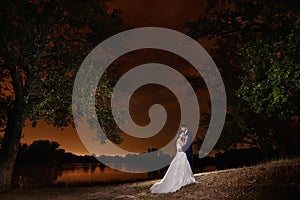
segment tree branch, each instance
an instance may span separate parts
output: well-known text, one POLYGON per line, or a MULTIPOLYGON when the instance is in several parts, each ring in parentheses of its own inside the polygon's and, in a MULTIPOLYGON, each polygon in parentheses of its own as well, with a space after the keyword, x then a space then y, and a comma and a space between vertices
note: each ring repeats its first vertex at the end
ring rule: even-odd
POLYGON ((256 146, 258 145, 254 142, 250 142, 245 140, 241 140, 241 142, 247 144, 256 146))
POLYGON ((245 135, 245 137, 253 141, 257 141, 256 140, 255 138, 248 135, 245 135))
POLYGON ((18 67, 16 66, 12 66, 9 68, 12 80, 12 82, 15 98, 16 102, 21 101, 22 97, 22 87, 23 89, 22 81, 20 75, 18 71, 18 67))

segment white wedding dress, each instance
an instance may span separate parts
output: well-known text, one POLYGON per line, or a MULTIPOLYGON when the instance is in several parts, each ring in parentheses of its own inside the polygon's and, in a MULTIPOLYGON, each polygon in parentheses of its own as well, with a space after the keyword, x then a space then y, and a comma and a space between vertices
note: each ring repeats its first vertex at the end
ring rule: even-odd
POLYGON ((151 193, 170 193, 175 192, 184 186, 193 183, 195 183, 195 179, 186 155, 184 152, 178 150, 182 148, 180 144, 177 141, 176 148, 177 148, 177 152, 168 169, 164 177, 160 181, 155 183, 150 189, 151 193))

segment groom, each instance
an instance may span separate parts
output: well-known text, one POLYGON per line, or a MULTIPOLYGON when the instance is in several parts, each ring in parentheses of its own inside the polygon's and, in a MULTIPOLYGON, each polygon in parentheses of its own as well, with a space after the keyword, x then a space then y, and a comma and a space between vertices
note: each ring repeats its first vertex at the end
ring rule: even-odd
POLYGON ((185 133, 185 135, 187 142, 183 147, 183 151, 186 153, 187 157, 188 160, 193 173, 194 173, 193 160, 193 156, 192 141, 193 137, 191 132, 188 129, 186 124, 184 123, 182 124, 180 129, 185 133))

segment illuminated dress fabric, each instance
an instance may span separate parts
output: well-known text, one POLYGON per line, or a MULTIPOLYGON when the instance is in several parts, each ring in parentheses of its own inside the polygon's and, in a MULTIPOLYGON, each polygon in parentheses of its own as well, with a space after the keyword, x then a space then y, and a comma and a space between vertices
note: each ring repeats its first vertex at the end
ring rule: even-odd
POLYGON ((168 169, 164 177, 160 181, 155 183, 150 189, 151 193, 170 193, 175 192, 184 186, 193 183, 195 183, 195 179, 187 158, 186 154, 182 151, 180 150, 182 149, 181 145, 177 142, 176 146, 177 152, 168 169))

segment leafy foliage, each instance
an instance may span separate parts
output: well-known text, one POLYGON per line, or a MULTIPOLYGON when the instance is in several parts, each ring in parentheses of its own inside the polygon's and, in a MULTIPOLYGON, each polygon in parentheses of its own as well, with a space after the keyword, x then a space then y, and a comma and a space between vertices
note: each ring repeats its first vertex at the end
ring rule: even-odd
MULTIPOLYGON (((222 71, 238 72, 230 78, 238 80, 232 81, 235 85, 225 84, 227 87, 227 91, 232 91, 231 103, 228 109, 228 115, 223 133, 218 143, 220 148, 227 148, 239 142, 249 143, 261 147, 264 142, 275 138, 276 142, 283 139, 279 132, 284 132, 291 140, 284 122, 294 116, 299 116, 299 93, 300 89, 299 80, 300 69, 298 60, 299 54, 299 16, 298 3, 294 1, 284 1, 276 0, 268 1, 264 0, 260 1, 224 1, 220 0, 218 1, 210 1, 205 13, 196 21, 186 23, 190 35, 195 38, 200 38, 204 37, 216 40, 213 53, 216 55, 225 57, 229 62, 221 64, 222 71), (235 70, 236 67, 242 70, 235 70)), ((224 80, 228 80, 226 76, 224 80)))
MULTIPOLYGON (((71 100, 73 84, 77 70, 84 58, 91 49, 103 40, 122 29, 121 22, 117 10, 109 13, 106 4, 106 0, 93 0, 89 1, 75 0, 54 0, 38 1, 24 0, 12 2, 7 0, 3 0, 0 4, 0 30, 1 28, 0 39, 1 46, 0 55, 0 126, 4 131, 8 117, 8 113, 16 106, 13 102, 22 101, 21 107, 23 118, 33 121, 32 126, 36 126, 37 120, 43 120, 57 127, 64 127, 72 124, 71 109, 71 100), (12 71, 16 72, 16 77, 20 77, 20 86, 18 90, 14 87, 15 81, 12 71)), ((111 120, 108 116, 98 113, 104 121, 108 120, 110 123, 108 137, 119 144, 120 139, 116 133, 116 128, 112 126, 111 120)), ((110 87, 104 85, 111 81, 111 77, 108 74, 106 80, 100 81, 98 89, 104 90, 101 94, 108 97, 111 91, 110 87)), ((103 105, 101 109, 105 113, 109 112, 108 107, 103 105)), ((99 107, 103 102, 100 102, 96 105, 99 107)))
POLYGON ((300 113, 300 69, 299 60, 295 58, 300 55, 298 49, 300 44, 299 31, 299 19, 294 23, 294 27, 289 34, 282 36, 277 40, 273 37, 271 41, 261 36, 257 37, 256 40, 249 42, 241 49, 241 53, 245 61, 242 67, 245 73, 242 79, 242 84, 238 92, 238 97, 257 114, 264 114, 269 117, 273 117, 284 120, 287 118, 300 113))

